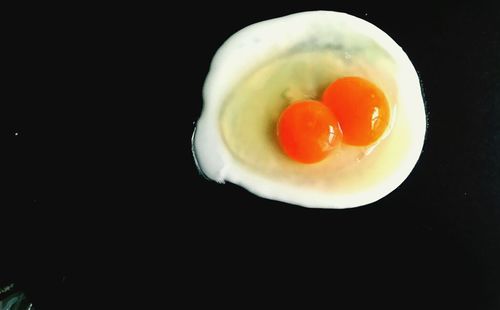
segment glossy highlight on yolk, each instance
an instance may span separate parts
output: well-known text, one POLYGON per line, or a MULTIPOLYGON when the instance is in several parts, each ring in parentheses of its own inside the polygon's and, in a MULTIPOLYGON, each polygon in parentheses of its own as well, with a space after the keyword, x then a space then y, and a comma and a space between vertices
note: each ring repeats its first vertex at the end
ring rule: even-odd
POLYGON ((344 143, 359 146, 365 146, 373 143, 380 138, 388 126, 390 115, 390 108, 384 93, 375 85, 368 80, 358 77, 344 77, 335 81, 327 87, 323 94, 322 100, 324 104, 330 108, 338 120, 342 130, 344 143))
POLYGON ((283 150, 290 158, 303 163, 314 163, 322 160, 329 154, 340 137, 341 133, 339 129, 338 122, 336 118, 327 106, 318 101, 308 100, 293 103, 283 111, 278 121, 277 128, 277 133, 279 142, 283 150))

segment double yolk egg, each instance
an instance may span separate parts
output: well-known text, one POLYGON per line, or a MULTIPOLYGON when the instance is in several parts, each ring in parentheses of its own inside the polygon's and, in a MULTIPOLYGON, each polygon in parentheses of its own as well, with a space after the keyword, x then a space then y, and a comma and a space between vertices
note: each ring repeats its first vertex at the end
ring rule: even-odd
POLYGON ((296 102, 287 107, 280 116, 277 127, 277 135, 282 149, 290 158, 303 163, 314 163, 322 160, 341 142, 351 145, 360 146, 369 146, 378 140, 388 127, 390 115, 390 108, 384 93, 374 84, 360 77, 343 77, 334 82, 324 91, 321 101, 310 100, 296 102))
POLYGON ((352 208, 377 201, 398 187, 412 171, 422 151, 426 127, 426 118, 419 78, 409 58, 399 45, 380 29, 364 20, 344 13, 325 11, 299 13, 254 24, 236 33, 221 46, 214 57, 203 88, 203 110, 193 135, 193 152, 196 165, 204 176, 220 183, 227 181, 241 186, 260 197, 312 208, 352 208))

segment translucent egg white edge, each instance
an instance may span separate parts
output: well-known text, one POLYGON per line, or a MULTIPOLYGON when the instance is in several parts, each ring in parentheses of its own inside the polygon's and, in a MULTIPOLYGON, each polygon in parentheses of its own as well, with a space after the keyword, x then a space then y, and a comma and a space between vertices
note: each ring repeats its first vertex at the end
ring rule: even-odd
POLYGON ((426 127, 426 119, 423 100, 418 76, 413 65, 402 48, 384 32, 372 24, 359 18, 343 13, 328 11, 314 11, 299 13, 257 23, 243 29, 232 36, 220 47, 213 59, 203 89, 204 106, 194 134, 193 153, 196 163, 205 176, 219 183, 227 181, 240 185, 258 196, 311 208, 333 208, 337 209, 357 207, 377 201, 396 189, 409 175, 417 162, 423 147, 426 127), (306 26, 315 24, 319 21, 332 29, 338 29, 346 22, 359 33, 369 36, 389 53, 396 63, 398 70, 396 78, 399 92, 398 102, 405 105, 408 113, 414 121, 410 123, 410 139, 408 156, 402 160, 400 167, 376 186, 351 194, 344 194, 332 192, 323 192, 310 188, 306 188, 283 183, 255 173, 237 161, 231 154, 224 142, 221 133, 219 121, 220 110, 225 98, 231 90, 255 64, 270 58, 270 54, 286 50, 309 37, 314 28, 306 26), (273 45, 267 48, 262 46, 266 42, 273 45))

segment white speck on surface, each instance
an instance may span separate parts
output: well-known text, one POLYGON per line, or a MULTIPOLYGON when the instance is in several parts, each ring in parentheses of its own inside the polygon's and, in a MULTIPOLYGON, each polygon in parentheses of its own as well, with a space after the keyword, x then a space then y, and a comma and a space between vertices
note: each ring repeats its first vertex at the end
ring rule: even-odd
POLYGON ((14 135, 17 136, 20 134, 17 132, 15 132, 14 135))

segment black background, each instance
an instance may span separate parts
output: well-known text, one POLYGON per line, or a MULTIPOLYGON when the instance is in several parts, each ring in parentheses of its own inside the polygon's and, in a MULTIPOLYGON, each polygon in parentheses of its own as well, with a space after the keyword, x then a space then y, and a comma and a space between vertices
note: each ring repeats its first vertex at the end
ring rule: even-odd
POLYGON ((313 1, 301 4, 258 4, 254 2, 187 4, 175 8, 95 7, 63 8, 22 8, 13 14, 12 22, 6 24, 6 63, 4 137, 2 226, 4 245, 0 254, 0 283, 16 282, 41 309, 78 307, 88 305, 165 305, 179 298, 184 304, 229 305, 235 308, 254 303, 260 307, 268 304, 268 298, 280 304, 306 302, 308 308, 320 300, 333 308, 358 305, 439 308, 496 309, 500 307, 500 98, 500 8, 493 1, 468 3, 445 2, 433 3, 416 2, 402 3, 313 1), (262 199, 232 184, 219 185, 200 177, 192 160, 190 138, 202 107, 201 89, 215 50, 233 33, 251 23, 300 11, 317 9, 341 11, 366 19, 385 31, 405 50, 419 73, 426 99, 428 130, 423 152, 412 174, 398 189, 374 204, 349 210, 308 209, 262 199))

